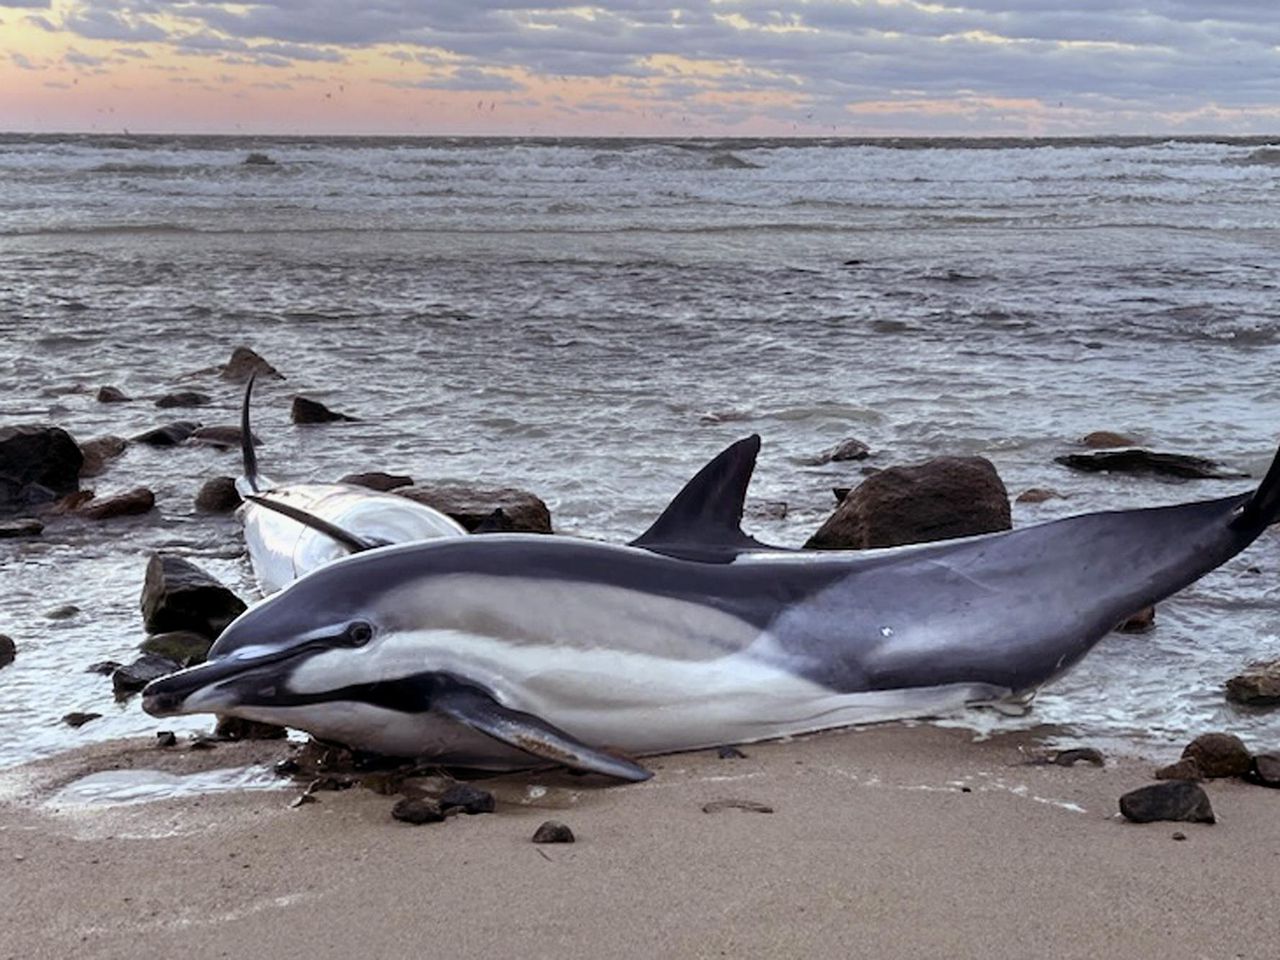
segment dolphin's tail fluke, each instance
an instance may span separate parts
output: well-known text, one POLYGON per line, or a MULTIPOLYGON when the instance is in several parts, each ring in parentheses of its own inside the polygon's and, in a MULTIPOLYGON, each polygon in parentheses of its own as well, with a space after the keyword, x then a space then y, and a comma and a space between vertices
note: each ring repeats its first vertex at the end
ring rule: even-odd
POLYGON ((730 561, 735 551, 770 549, 742 532, 741 527, 746 492, 754 469, 761 442, 759 435, 752 435, 732 444, 701 469, 681 490, 647 531, 630 543, 634 546, 672 556, 694 559, 730 561))
POLYGON ((250 427, 250 405, 252 392, 257 372, 251 374, 246 385, 242 403, 241 418, 241 444, 243 481, 248 490, 243 492, 259 493, 261 489, 259 482, 256 453, 254 449, 250 427))
POLYGON ((1232 523, 1233 527, 1259 529, 1276 522, 1280 517, 1280 451, 1279 449, 1268 471, 1251 498, 1247 501, 1240 513, 1232 523))

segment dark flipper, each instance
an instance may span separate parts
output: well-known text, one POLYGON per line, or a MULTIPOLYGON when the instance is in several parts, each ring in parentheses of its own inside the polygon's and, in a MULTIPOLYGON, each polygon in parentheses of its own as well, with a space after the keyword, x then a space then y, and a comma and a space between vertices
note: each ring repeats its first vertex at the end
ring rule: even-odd
POLYGON ((258 481, 256 453, 254 447, 250 425, 250 404, 252 391, 256 377, 256 371, 250 375, 247 382, 242 403, 241 418, 241 445, 243 472, 250 489, 255 493, 260 491, 258 481))
POLYGON ((1246 503, 1241 512, 1232 523, 1232 527, 1247 529, 1257 529, 1266 527, 1280 519, 1280 451, 1279 449, 1268 471, 1251 498, 1246 503))
POLYGON ((279 513, 331 538, 354 553, 389 545, 391 541, 361 536, 350 532, 330 522, 289 504, 273 500, 266 496, 248 494, 244 498, 261 507, 279 513))
POLYGON ((741 551, 784 549, 763 544, 741 531, 746 491, 754 469, 761 442, 757 434, 733 443, 701 469, 682 489, 648 530, 631 542, 632 546, 678 558, 711 562, 729 562, 741 551))
POLYGON ((531 714, 509 709, 503 706, 481 689, 453 679, 433 692, 431 699, 432 708, 461 723, 519 750, 577 771, 597 773, 619 779, 635 782, 648 780, 653 774, 634 762, 614 756, 584 744, 565 732, 531 714))

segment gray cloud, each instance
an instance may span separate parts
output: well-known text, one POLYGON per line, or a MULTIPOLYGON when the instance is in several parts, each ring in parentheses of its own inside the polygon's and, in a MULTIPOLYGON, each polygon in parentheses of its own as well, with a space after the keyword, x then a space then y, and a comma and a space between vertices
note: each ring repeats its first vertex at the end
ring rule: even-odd
POLYGON ((30 70, 32 71, 42 69, 30 61, 26 56, 18 52, 10 52, 10 58, 14 64, 24 70, 30 70))

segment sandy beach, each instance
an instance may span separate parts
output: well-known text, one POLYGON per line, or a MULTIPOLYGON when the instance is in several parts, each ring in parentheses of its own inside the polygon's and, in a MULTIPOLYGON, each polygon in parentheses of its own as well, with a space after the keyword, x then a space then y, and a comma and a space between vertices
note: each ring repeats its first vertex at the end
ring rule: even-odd
POLYGON ((7 958, 224 957, 767 957, 1273 957, 1280 932, 1280 793, 1230 780, 1207 784, 1219 823, 1132 825, 1116 816, 1118 795, 1150 781, 1151 766, 1172 756, 1109 759, 1106 767, 1028 765, 1041 743, 1027 734, 974 741, 968 732, 923 726, 888 726, 745 747, 745 759, 721 759, 712 751, 657 758, 652 782, 621 787, 549 772, 482 781, 498 798, 497 812, 413 827, 389 817, 395 799, 361 787, 317 794, 317 802, 290 808, 302 788, 232 791, 125 805, 71 803, 57 792, 87 773, 115 768, 154 769, 178 774, 272 763, 291 751, 283 742, 224 744, 212 751, 160 750, 146 740, 117 741, 5 771, 0 782, 0 897, 7 917, 0 955, 7 958), (574 845, 533 845, 529 839, 543 819, 567 822, 578 838, 574 845), (749 800, 773 812, 702 809, 717 800, 749 800))

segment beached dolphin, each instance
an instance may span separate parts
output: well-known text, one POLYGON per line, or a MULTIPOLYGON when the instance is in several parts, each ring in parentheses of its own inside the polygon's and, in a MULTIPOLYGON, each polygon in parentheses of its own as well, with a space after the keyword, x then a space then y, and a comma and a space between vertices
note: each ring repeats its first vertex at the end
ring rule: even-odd
POLYGON ((481 768, 514 768, 548 761, 628 779, 642 779, 648 772, 611 751, 640 755, 758 740, 864 722, 932 715, 967 705, 1023 698, 1074 665, 1123 618, 1178 591, 1244 549, 1280 514, 1280 453, 1255 493, 1165 507, 1087 514, 1012 531, 959 540, 872 551, 741 554, 727 564, 688 561, 628 547, 522 534, 446 540, 366 551, 325 567, 240 615, 214 644, 207 663, 152 682, 144 692, 143 707, 154 715, 212 712, 291 726, 362 749, 481 768))
POLYGON ((246 501, 241 514, 250 561, 263 596, 270 595, 301 576, 351 552, 389 544, 464 536, 467 530, 443 512, 403 497, 349 484, 304 483, 278 486, 258 473, 256 453, 250 441, 250 404, 254 380, 251 376, 245 390, 241 413, 243 475, 236 482, 237 490, 246 501))

